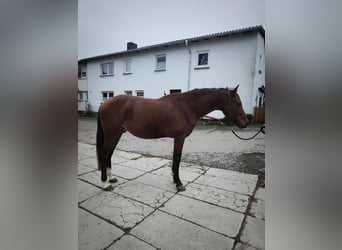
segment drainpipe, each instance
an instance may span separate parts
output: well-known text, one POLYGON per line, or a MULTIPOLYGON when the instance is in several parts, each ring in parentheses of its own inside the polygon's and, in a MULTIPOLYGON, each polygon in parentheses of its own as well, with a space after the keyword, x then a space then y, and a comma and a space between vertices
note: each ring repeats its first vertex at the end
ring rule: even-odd
POLYGON ((188 72, 187 87, 187 91, 191 90, 190 89, 190 80, 191 68, 191 64, 192 54, 191 50, 188 45, 188 41, 186 38, 185 42, 185 46, 188 48, 189 56, 188 72))

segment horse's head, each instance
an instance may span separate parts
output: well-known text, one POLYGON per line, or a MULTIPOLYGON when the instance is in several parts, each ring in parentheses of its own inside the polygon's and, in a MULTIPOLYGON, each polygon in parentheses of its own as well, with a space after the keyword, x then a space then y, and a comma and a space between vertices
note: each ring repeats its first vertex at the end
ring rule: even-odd
POLYGON ((227 105, 223 108, 223 112, 229 119, 233 121, 235 125, 236 125, 240 128, 244 128, 248 126, 249 122, 248 118, 243 109, 241 101, 239 96, 237 92, 239 85, 234 89, 228 92, 228 105, 227 105))

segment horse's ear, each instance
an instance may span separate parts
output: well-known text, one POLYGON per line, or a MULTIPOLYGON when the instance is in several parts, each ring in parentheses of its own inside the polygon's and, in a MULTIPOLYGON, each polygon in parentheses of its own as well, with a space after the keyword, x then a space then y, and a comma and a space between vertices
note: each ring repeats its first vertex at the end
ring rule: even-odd
POLYGON ((234 96, 237 92, 239 85, 237 85, 232 91, 232 92, 234 96))

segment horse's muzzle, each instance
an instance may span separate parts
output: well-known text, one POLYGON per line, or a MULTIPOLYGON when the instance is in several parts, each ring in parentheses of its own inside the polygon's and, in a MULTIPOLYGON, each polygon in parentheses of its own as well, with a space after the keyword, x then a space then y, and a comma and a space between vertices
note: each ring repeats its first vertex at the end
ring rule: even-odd
POLYGON ((239 116, 237 119, 237 126, 240 128, 246 128, 249 124, 249 118, 248 120, 247 115, 241 115, 243 116, 239 116))

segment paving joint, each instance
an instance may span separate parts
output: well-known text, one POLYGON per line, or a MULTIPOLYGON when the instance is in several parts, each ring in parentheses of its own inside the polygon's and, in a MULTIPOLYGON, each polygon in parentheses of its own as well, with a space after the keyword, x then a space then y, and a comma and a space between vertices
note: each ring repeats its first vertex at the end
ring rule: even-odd
POLYGON ((259 187, 258 183, 262 180, 260 179, 262 178, 258 177, 258 180, 255 186, 254 190, 252 194, 249 198, 249 201, 246 210, 244 214, 244 218, 243 219, 238 233, 234 242, 232 250, 234 250, 237 244, 240 243, 244 243, 241 241, 241 237, 246 224, 247 216, 249 216, 251 207, 255 198, 256 191, 257 191, 259 187))

